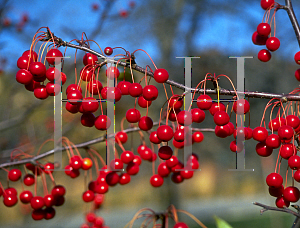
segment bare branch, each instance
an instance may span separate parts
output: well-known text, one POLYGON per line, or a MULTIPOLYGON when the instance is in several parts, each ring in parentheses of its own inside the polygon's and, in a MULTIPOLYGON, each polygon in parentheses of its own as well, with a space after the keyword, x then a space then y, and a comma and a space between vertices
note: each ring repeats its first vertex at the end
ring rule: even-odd
POLYGON ((261 214, 266 211, 271 210, 283 212, 291 214, 297 217, 298 218, 300 218, 300 214, 294 211, 287 208, 281 208, 273 207, 266 205, 256 202, 253 202, 253 204, 259 206, 263 208, 261 211, 261 214))

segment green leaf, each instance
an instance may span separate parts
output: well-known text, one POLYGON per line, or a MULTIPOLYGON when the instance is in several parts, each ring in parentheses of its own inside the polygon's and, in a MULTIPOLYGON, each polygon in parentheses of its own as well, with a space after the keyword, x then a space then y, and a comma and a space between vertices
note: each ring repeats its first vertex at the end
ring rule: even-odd
POLYGON ((232 226, 230 226, 227 222, 220 218, 216 216, 214 216, 214 218, 216 222, 217 228, 232 228, 232 226))

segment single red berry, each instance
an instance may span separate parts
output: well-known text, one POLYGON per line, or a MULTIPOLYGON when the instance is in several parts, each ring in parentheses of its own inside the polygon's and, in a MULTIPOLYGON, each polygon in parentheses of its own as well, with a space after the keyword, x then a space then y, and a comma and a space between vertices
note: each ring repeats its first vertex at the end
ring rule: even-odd
POLYGON ((153 122, 151 118, 147 116, 142 116, 144 117, 141 117, 138 123, 139 128, 142 130, 146 131, 150 130, 153 126, 153 122))
POLYGON ((134 155, 132 151, 126 151, 122 152, 121 156, 120 156, 123 163, 127 164, 133 161, 134 157, 134 155))
POLYGON ((175 183, 177 184, 180 183, 184 181, 184 179, 180 174, 180 172, 174 172, 171 177, 171 180, 175 183))
POLYGON ((150 133, 149 139, 152 143, 156 144, 160 144, 161 142, 162 141, 158 138, 157 133, 157 131, 154 131, 150 133))
POLYGON ((186 223, 180 222, 179 222, 175 224, 173 228, 189 228, 186 223))
POLYGON ((22 172, 18 169, 13 169, 8 172, 8 177, 10 181, 17 181, 21 178, 22 172))
POLYGON ((233 105, 233 108, 234 112, 240 115, 248 113, 250 109, 250 105, 248 101, 244 99, 240 99, 240 100, 235 101, 233 105))
POLYGON ((290 115, 286 116, 286 124, 294 128, 295 129, 296 127, 297 129, 300 124, 300 120, 298 116, 294 115, 290 115))
POLYGON ((171 147, 167 146, 163 146, 159 148, 158 152, 158 156, 163 160, 167 160, 171 158, 173 154, 173 149, 172 151, 171 147))
POLYGON ((294 174, 294 179, 298 182, 300 182, 300 170, 297 170, 294 174))
POLYGON ((81 168, 84 170, 88 170, 92 167, 93 163, 91 159, 89 158, 83 158, 82 160, 82 164, 81 168))
POLYGON ((192 170, 187 170, 189 169, 180 171, 180 175, 185 179, 189 179, 193 177, 194 171, 192 170))
POLYGON ((167 81, 169 77, 168 71, 162 68, 158 69, 156 69, 154 73, 154 77, 155 81, 159 83, 163 83, 167 81))
POLYGON ((94 200, 95 196, 94 192, 90 190, 88 190, 84 192, 82 196, 84 202, 85 201, 86 202, 90 202, 94 200))
POLYGON ((300 51, 296 53, 294 57, 295 62, 300 65, 300 51))
POLYGON ((21 192, 21 193, 19 197, 21 202, 25 204, 26 204, 30 203, 32 198, 33 198, 33 194, 29 191, 25 191, 21 192))
POLYGON ((18 199, 16 195, 12 194, 5 194, 3 198, 3 202, 5 206, 10 207, 14 206, 18 201, 18 199))
POLYGON ((210 96, 208 95, 200 95, 197 99, 197 105, 199 109, 205 110, 209 110, 211 108, 212 104, 212 100, 210 96))
POLYGON ((98 206, 100 206, 104 201, 104 194, 96 194, 95 196, 94 203, 98 206))
POLYGON ((297 69, 295 72, 295 77, 299 82, 300 80, 300 69, 297 69))
POLYGON ((168 103, 170 108, 179 109, 181 108, 183 104, 183 100, 181 96, 177 94, 173 95, 169 100, 168 103))
POLYGON ((97 111, 99 107, 99 103, 95 98, 91 97, 85 97, 87 98, 83 98, 82 105, 83 110, 86 112, 95 112, 97 111))
POLYGON ((33 196, 30 202, 32 208, 36 210, 39 209, 41 209, 45 205, 43 197, 39 196, 35 196, 34 198, 33 196))
POLYGON ((43 199, 46 207, 52 207, 53 206, 55 202, 55 197, 51 194, 47 194, 49 195, 45 195, 43 199))
POLYGON ((133 97, 139 97, 141 94, 142 96, 143 90, 142 86, 138 83, 132 83, 129 87, 129 94, 133 97))
POLYGON ((292 186, 285 188, 283 194, 284 199, 290 202, 297 202, 299 199, 300 193, 298 188, 293 186, 292 186))
POLYGON ((174 139, 179 142, 183 142, 185 138, 185 130, 183 129, 177 129, 174 133, 174 139))
POLYGON ((215 124, 219 126, 222 126, 228 123, 230 119, 229 115, 224 111, 217 111, 213 117, 214 119, 215 124))
POLYGON ((86 65, 93 65, 97 62, 95 61, 98 61, 98 57, 95 55, 90 53, 86 53, 83 58, 83 64, 86 65))
POLYGON ((173 155, 170 159, 166 160, 166 165, 170 168, 171 168, 177 165, 179 162, 177 157, 173 155))
POLYGON ((60 63, 62 59, 63 55, 58 49, 52 48, 54 49, 49 50, 46 55, 46 59, 49 64, 52 65, 56 65, 60 63))
POLYGON ((167 166, 165 162, 163 162, 159 164, 157 168, 158 175, 160 175, 162 177, 167 177, 171 172, 170 168, 167 166))
POLYGON ((281 157, 285 159, 289 159, 292 155, 296 154, 296 150, 297 151, 295 146, 291 143, 287 143, 285 144, 284 144, 280 147, 279 152, 281 157))
POLYGON ((271 32, 271 28, 269 24, 267 23, 260 23, 257 27, 257 31, 259 35, 264 36, 268 36, 271 32))
POLYGON ((281 187, 282 183, 283 183, 283 179, 281 175, 277 173, 272 173, 268 175, 266 179, 266 182, 269 187, 272 187, 277 188, 281 187))
POLYGON ((42 100, 47 98, 50 95, 47 93, 46 86, 44 85, 38 85, 40 86, 36 86, 38 87, 34 89, 34 96, 39 99, 43 99, 42 100))
POLYGON ((259 141, 261 142, 266 140, 268 136, 268 130, 267 132, 266 128, 262 127, 257 127, 253 129, 253 134, 252 132, 253 138, 254 140, 259 141))
POLYGON ((166 125, 160 125, 162 126, 158 127, 157 131, 157 135, 160 140, 164 142, 170 141, 173 137, 174 133, 173 134, 173 130, 170 126, 166 125))
POLYGON ((258 55, 258 59, 263 62, 268 62, 271 58, 271 54, 268 50, 264 49, 263 49, 259 51, 258 55))
POLYGON ((117 67, 113 66, 109 67, 108 67, 106 71, 106 76, 110 79, 118 78, 120 75, 120 73, 117 67))
POLYGON ((141 95, 138 99, 138 103, 140 107, 145 108, 149 107, 151 105, 152 101, 148 101, 142 96, 141 95))
POLYGON ((257 143, 256 148, 256 150, 257 154, 263 157, 267 157, 271 155, 273 151, 273 149, 272 148, 267 146, 265 142, 264 141, 262 142, 257 143))
POLYGON ((280 42, 278 38, 274 37, 269 37, 266 42, 266 47, 267 47, 269 51, 276 51, 280 46, 280 42))
POLYGON ((288 200, 284 199, 284 197, 282 196, 280 197, 278 197, 275 202, 275 203, 278 208, 282 208, 289 207, 290 203, 288 200))
POLYGON ((131 176, 127 173, 123 173, 120 175, 119 182, 122 186, 123 185, 128 184, 130 182, 131 178, 131 176))
POLYGON ((33 76, 30 71, 29 71, 25 69, 21 69, 17 72, 16 77, 16 81, 22 84, 26 85, 32 82, 33 80, 33 76))
POLYGON ((294 131, 292 127, 288 125, 284 125, 284 126, 279 127, 278 132, 278 136, 279 136, 281 140, 288 140, 292 138, 294 134, 294 131))
POLYGON ((34 184, 35 183, 35 179, 34 175, 30 174, 26 174, 23 178, 23 182, 26 186, 30 186, 34 184))
POLYGON ((68 91, 67 98, 71 104, 77 104, 77 102, 83 98, 82 94, 79 90, 75 89, 76 90, 71 90, 69 93, 68 91))
POLYGON ((34 220, 41 220, 45 218, 45 211, 43 209, 39 209, 37 210, 33 210, 31 215, 34 220))
POLYGON ((126 113, 126 118, 129 123, 135 123, 139 121, 141 117, 141 115, 139 111, 140 110, 138 110, 134 108, 130 108, 132 109, 128 109, 126 113))
POLYGON ((256 45, 265 45, 268 38, 268 36, 262 36, 257 33, 257 31, 255 31, 252 36, 252 42, 256 45))
POLYGON ((175 109, 175 111, 172 107, 167 113, 168 113, 168 120, 173 121, 173 122, 177 121, 177 116, 179 113, 180 111, 181 113, 181 109, 175 109))
POLYGON ((224 104, 220 102, 219 103, 217 102, 212 102, 212 104, 210 108, 209 109, 210 114, 213 116, 214 116, 214 114, 218 111, 226 111, 226 108, 224 104))
POLYGON ((35 79, 36 78, 44 77, 46 73, 46 68, 44 64, 40 62, 32 62, 29 67, 29 70, 35 79))
POLYGON ((29 58, 25 56, 21 56, 21 58, 20 56, 17 62, 17 67, 20 69, 26 69, 26 71, 29 67, 29 66, 33 61, 33 59, 28 60, 30 59, 29 58))
POLYGON ((294 155, 294 156, 289 157, 288 162, 289 167, 294 170, 296 170, 300 169, 300 157, 298 155, 294 155))
POLYGON ((100 94, 103 87, 102 83, 101 82, 97 80, 92 80, 94 81, 89 82, 87 86, 88 91, 94 95, 96 95, 100 94))
POLYGON ((278 131, 279 127, 285 125, 286 125, 286 121, 285 119, 281 117, 277 117, 277 118, 271 120, 268 125, 269 129, 272 130, 273 128, 273 131, 278 131))
POLYGON ((134 158, 132 162, 138 164, 136 165, 141 165, 142 161, 140 156, 138 155, 134 155, 134 158))
POLYGON ((150 101, 151 101, 155 100, 158 96, 158 92, 157 88, 153 85, 148 85, 144 87, 143 90, 142 94, 145 99, 145 100, 150 101))
POLYGON ((192 138, 192 142, 195 143, 195 142, 198 143, 202 142, 204 138, 204 136, 202 132, 198 131, 197 131, 193 133, 192 138))
POLYGON ((191 110, 192 118, 192 122, 199 123, 203 122, 205 118, 205 112, 202 110, 198 108, 194 108, 191 110))
MULTIPOLYGON (((128 163, 127 167, 126 168, 126 172, 130 175, 136 175, 139 171, 139 164, 138 162, 134 162, 134 159, 132 162, 128 163)), ((141 162, 140 158, 139 161, 141 162)), ((151 154, 152 156, 152 153, 151 154)))
POLYGON ((106 176, 106 183, 110 186, 115 186, 119 181, 119 175, 114 171, 109 172, 106 176))
POLYGON ((131 84, 130 82, 126 81, 120 81, 117 85, 117 89, 118 87, 121 91, 122 95, 129 95, 129 88, 131 84))
POLYGON ((95 122, 95 127, 99 130, 107 130, 110 126, 111 125, 111 121, 109 117, 105 115, 98 115, 100 116, 96 117, 95 122))
POLYGON ((217 125, 215 128, 215 135, 221 138, 226 138, 228 135, 229 137, 230 129, 228 125, 227 123, 226 125, 220 126, 217 125))
POLYGON ((265 10, 266 10, 274 4, 274 0, 261 0, 261 7, 265 10))
POLYGON ((75 170, 77 170, 81 168, 82 164, 82 160, 79 156, 75 155, 76 156, 71 157, 70 162, 70 166, 75 170))
POLYGON ((80 77, 83 81, 87 81, 88 82, 95 79, 95 70, 92 66, 91 68, 90 65, 87 65, 87 66, 81 69, 80 73, 80 77))
POLYGON ((235 140, 231 142, 230 145, 230 150, 233 152, 241 153, 239 152, 243 151, 243 149, 244 147, 242 142, 238 142, 235 140))
POLYGON ((274 197, 281 197, 283 194, 284 188, 282 184, 281 187, 277 188, 271 187, 269 187, 269 194, 274 197))
POLYGON ((47 221, 48 220, 54 218, 54 217, 56 213, 54 208, 52 207, 48 207, 44 209, 44 214, 45 212, 44 217, 47 221))
POLYGON ((188 126, 192 124, 192 116, 191 112, 183 110, 184 111, 180 111, 177 116, 177 120, 179 124, 184 126, 188 126))
POLYGON ((278 135, 276 134, 272 134, 270 135, 266 138, 265 142, 267 146, 274 149, 279 147, 281 143, 281 141, 278 135))
POLYGON ((76 105, 71 104, 70 102, 66 102, 66 107, 65 105, 66 110, 73 114, 77 113, 78 111, 78 106, 76 105))
POLYGON ((159 175, 156 174, 154 175, 150 178, 150 184, 154 187, 158 187, 162 186, 163 182, 164 182, 163 178, 159 175))
POLYGON ((9 187, 11 188, 6 188, 4 191, 4 195, 17 195, 17 192, 15 188, 9 187))
POLYGON ((36 52, 32 50, 26 50, 28 51, 24 51, 22 55, 23 56, 27 57, 28 59, 32 59, 33 62, 37 61, 37 58, 38 56, 36 52))
POLYGON ((120 131, 121 132, 117 132, 115 136, 115 138, 116 142, 120 141, 122 144, 126 143, 128 138, 128 136, 126 132, 120 131))
POLYGON ((104 53, 109 56, 112 55, 113 51, 114 50, 110 47, 106 47, 104 50, 104 53))
POLYGON ((51 194, 55 197, 64 196, 66 192, 65 188, 61 185, 57 185, 52 189, 51 194))
POLYGON ((54 164, 52 163, 46 163, 44 166, 44 173, 48 174, 53 173, 54 169, 54 164))

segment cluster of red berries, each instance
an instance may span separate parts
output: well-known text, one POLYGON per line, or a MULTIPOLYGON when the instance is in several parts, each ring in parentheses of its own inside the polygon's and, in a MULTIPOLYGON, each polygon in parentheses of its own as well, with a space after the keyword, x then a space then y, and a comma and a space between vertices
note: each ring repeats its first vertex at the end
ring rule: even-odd
MULTIPOLYGON (((280 47, 280 43, 279 39, 275 37, 275 31, 274 33, 274 37, 270 36, 271 32, 271 27, 269 23, 260 23, 257 27, 257 31, 254 32, 252 36, 252 40, 255 45, 266 45, 267 49, 263 49, 259 51, 258 55, 258 59, 262 61, 263 62, 268 62, 271 58, 271 52, 275 51, 280 47)), ((272 8, 274 8, 275 4, 274 0, 261 0, 261 6, 264 10, 268 10, 268 11, 272 8)))
MULTIPOLYGON (((55 215, 55 211, 54 206, 59 206, 63 205, 65 200, 64 196, 66 191, 62 185, 55 185, 49 195, 47 191, 44 196, 34 196, 32 192, 28 190, 24 190, 20 193, 19 197, 20 201, 24 204, 30 204, 33 210, 31 215, 34 220, 39 220, 44 219, 48 220, 53 218, 55 215)), ((0 196, 4 195, 3 196, 3 202, 5 206, 10 207, 14 206, 18 201, 17 191, 15 188, 11 187, 3 189, 1 185, 0 192, 0 196)), ((36 166, 30 163, 27 163, 26 166, 27 169, 38 176, 40 176, 43 171, 46 174, 52 174, 54 167, 54 163, 48 163, 42 166, 36 166)), ((21 170, 17 169, 11 169, 8 173, 8 180, 15 182, 20 180, 22 175, 21 170)), ((26 186, 30 186, 36 183, 35 175, 30 174, 26 174, 23 178, 23 182, 26 186)))
POLYGON ((83 224, 79 227, 82 228, 109 228, 109 227, 105 225, 105 222, 103 218, 99 216, 96 216, 95 213, 91 212, 90 212, 86 214, 85 219, 86 219, 86 223, 83 224))
MULTIPOLYGON (((268 125, 269 128, 273 133, 269 135, 267 129, 263 127, 256 127, 253 131, 253 139, 254 139, 260 142, 256 145, 256 151, 258 155, 265 157, 272 155, 273 149, 279 148, 279 152, 280 158, 287 160, 289 168, 296 171, 293 175, 294 180, 300 183, 300 158, 297 154, 297 148, 292 142, 299 133, 300 131, 300 120, 298 116, 292 115, 287 115, 286 118, 280 117, 271 120, 268 125)), ((299 199, 299 191, 297 187, 292 186, 284 188, 282 184, 283 180, 282 176, 278 173, 275 172, 268 175, 266 181, 269 187, 269 191, 270 195, 276 197, 276 204, 278 208, 288 207, 290 204, 290 202, 297 202, 299 199)))
MULTIPOLYGON (((59 90, 59 86, 55 85, 55 81, 56 77, 60 75, 59 70, 54 67, 55 61, 55 57, 63 57, 62 53, 57 49, 53 48, 47 52, 46 57, 47 62, 52 66, 47 69, 45 65, 41 62, 37 61, 38 60, 38 56, 36 52, 32 50, 28 50, 24 52, 17 62, 17 65, 20 70, 16 74, 16 79, 18 83, 24 84, 27 90, 33 92, 35 97, 39 99, 45 99, 49 96, 54 96, 59 90), (47 78, 49 81, 45 86, 44 84, 47 78)), ((61 80, 62 86, 66 81, 66 75, 61 72, 61 80)))

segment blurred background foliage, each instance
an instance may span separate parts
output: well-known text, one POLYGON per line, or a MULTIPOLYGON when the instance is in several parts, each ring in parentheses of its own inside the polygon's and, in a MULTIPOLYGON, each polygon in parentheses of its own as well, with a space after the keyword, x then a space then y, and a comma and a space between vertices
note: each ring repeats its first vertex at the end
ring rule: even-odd
MULTIPOLYGON (((35 154, 42 143, 53 136, 53 98, 40 101, 15 81, 17 59, 30 47, 33 35, 40 27, 47 26, 58 36, 67 41, 81 38, 84 31, 90 40, 95 40, 103 50, 106 46, 122 47, 131 52, 137 49, 142 49, 148 52, 158 67, 168 69, 171 79, 184 84, 184 61, 175 57, 190 56, 201 56, 192 62, 192 83, 194 87, 204 78, 206 73, 225 74, 236 84, 236 60, 227 58, 231 56, 254 56, 245 60, 245 90, 281 93, 288 93, 298 86, 294 73, 297 68, 293 58, 298 46, 293 29, 285 11, 278 11, 276 19, 276 36, 281 40, 281 46, 268 63, 262 63, 256 58, 260 48, 252 44, 251 37, 257 26, 262 20, 264 12, 260 6, 260 1, 182 0, 151 0, 129 1, 108 0, 90 1, 36 1, 5 0, 0 2, 0 121, 0 162, 8 161, 11 150, 18 148, 31 154, 35 154)), ((227 170, 235 168, 235 154, 229 150, 229 144, 233 140, 232 136, 225 139, 218 138, 211 132, 204 132, 205 139, 202 143, 193 146, 193 150, 199 157, 201 171, 196 171, 193 178, 177 185, 167 179, 162 187, 156 189, 150 186, 149 179, 152 174, 151 162, 143 162, 140 173, 127 185, 110 188, 103 205, 98 213, 111 228, 124 226, 139 209, 146 207, 162 211, 172 204, 193 214, 209 227, 215 227, 213 216, 217 215, 235 227, 289 227, 294 219, 292 215, 287 215, 277 212, 267 212, 260 216, 260 208, 253 206, 252 202, 257 201, 274 206, 275 199, 269 196, 265 180, 266 176, 274 170, 278 150, 274 150, 273 154, 267 158, 260 158, 256 153, 254 140, 246 141, 246 169, 254 169, 254 172, 231 172, 227 170)), ((56 183, 63 184, 67 190, 66 202, 62 207, 56 209, 56 217, 49 221, 33 221, 30 215, 30 208, 19 203, 11 209, 0 203, 0 227, 78 227, 84 220, 84 214, 89 208, 80 197, 86 186, 83 173, 74 180, 60 172, 54 172, 56 183)), ((81 126, 79 114, 71 115, 63 109, 63 134, 76 144, 101 136, 103 132, 81 126)), ((251 109, 251 118, 250 127, 254 128, 259 125, 267 100, 250 99, 251 109)), ((120 130, 120 123, 128 108, 134 106, 134 99, 124 95, 116 105, 116 131, 120 130)), ((68 76, 65 88, 75 80, 74 50, 68 48, 65 55, 71 57, 65 61, 63 72, 68 76)), ((159 111, 165 101, 162 85, 150 81, 159 88, 160 96, 149 108, 149 116, 155 121, 159 121, 159 111)), ((144 68, 148 64, 153 68, 147 55, 141 51, 136 53, 136 63, 144 68)), ((125 149, 136 148, 141 142, 138 133, 131 133, 125 149)), ((207 113, 204 123, 192 125, 201 128, 214 127, 212 117, 207 113)), ((179 218, 191 227, 198 227, 194 221, 184 215, 179 218)), ((77 52, 77 72, 83 67, 82 60, 83 52, 77 52)), ((105 143, 92 145, 105 158, 105 143)), ((232 89, 230 83, 223 78, 218 82, 222 88, 232 89)), ((297 16, 300 11, 300 2, 292 2, 297 16)), ((6 171, 0 173, 1 182, 6 186, 6 171)), ((51 149, 53 145, 49 143, 43 147, 42 152, 51 149)), ((104 68, 100 73, 100 78, 105 86, 104 68)), ((20 183, 9 184, 21 191, 20 183)), ((135 79, 139 80, 144 76, 134 72, 135 79)), ((91 47, 98 51, 98 46, 91 42, 91 47)), ((42 195, 42 187, 39 182, 38 190, 42 195)), ((184 92, 174 88, 175 94, 184 92)), ((287 161, 282 161, 282 167, 286 167, 287 161)), ((130 126, 125 120, 124 129, 130 126)), ((146 110, 140 110, 142 115, 146 115, 146 110)), ((248 127, 249 116, 245 118, 248 127)), ((118 49, 114 54, 122 54, 118 49)), ((83 149, 81 155, 87 155, 83 149)), ((51 188, 50 179, 47 187, 51 188)), ((54 159, 50 155, 47 160, 54 159)), ((130 77, 129 71, 125 74, 130 77)), ((67 155, 64 159, 67 164, 67 155)))

